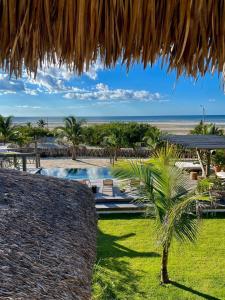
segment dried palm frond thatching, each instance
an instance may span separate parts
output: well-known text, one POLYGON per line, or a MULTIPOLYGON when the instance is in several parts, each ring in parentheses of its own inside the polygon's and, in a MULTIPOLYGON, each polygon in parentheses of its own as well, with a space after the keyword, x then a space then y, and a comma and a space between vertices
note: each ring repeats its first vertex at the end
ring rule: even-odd
POLYGON ((162 63, 168 62, 168 70, 176 69, 178 77, 183 73, 196 77, 199 73, 203 75, 208 71, 217 70, 222 73, 225 60, 225 0, 219 0, 123 0, 7 0, 0 0, 0 65, 11 74, 21 75, 23 63, 29 72, 36 72, 38 65, 42 66, 43 62, 65 64, 71 69, 80 73, 100 56, 106 67, 112 67, 120 57, 128 69, 133 62, 141 61, 145 68, 148 64, 152 65, 158 57, 162 57, 162 63))
POLYGON ((0 293, 0 299, 25 299, 51 299, 66 300, 73 299, 86 300, 91 298, 91 277, 96 251, 96 219, 93 195, 85 186, 78 183, 39 175, 31 175, 17 171, 1 169, 0 174, 0 273, 1 280, 0 293))

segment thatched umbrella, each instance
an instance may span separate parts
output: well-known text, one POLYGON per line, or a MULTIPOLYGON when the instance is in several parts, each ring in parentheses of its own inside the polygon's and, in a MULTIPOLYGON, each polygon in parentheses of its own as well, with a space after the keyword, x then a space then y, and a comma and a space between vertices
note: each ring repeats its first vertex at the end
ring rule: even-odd
POLYGON ((91 276, 96 250, 96 220, 94 202, 91 192, 79 183, 56 179, 39 175, 31 175, 11 170, 1 170, 0 175, 0 276, 0 299, 71 299, 88 300, 91 296, 91 276))
POLYGON ((141 61, 145 67, 149 64, 153 64, 161 56, 164 61, 168 61, 169 69, 176 69, 178 76, 183 72, 195 77, 199 74, 204 75, 207 70, 213 71, 215 69, 222 73, 225 60, 225 0, 219 0, 123 0, 23 0, 0 0, 0 65, 11 73, 21 76, 22 64, 26 66, 27 70, 36 72, 38 64, 42 66, 42 62, 53 63, 63 63, 80 73, 100 56, 106 67, 111 67, 120 59, 129 67, 134 61, 141 61))

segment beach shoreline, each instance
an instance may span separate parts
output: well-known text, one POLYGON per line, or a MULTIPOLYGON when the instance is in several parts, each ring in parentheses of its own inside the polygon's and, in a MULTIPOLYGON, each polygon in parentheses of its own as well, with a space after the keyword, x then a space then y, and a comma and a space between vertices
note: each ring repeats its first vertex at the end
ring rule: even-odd
MULTIPOLYGON (((164 132, 167 132, 173 134, 187 134, 200 122, 194 121, 180 121, 182 122, 162 121, 159 122, 155 121, 148 121, 144 122, 138 122, 136 123, 147 124, 157 127, 164 132)), ((46 127, 52 130, 53 129, 55 128, 63 125, 63 122, 53 122, 49 121, 46 127)), ((104 124, 111 123, 108 121, 99 121, 97 122, 87 121, 85 126, 90 126, 104 124)), ((214 124, 219 127, 219 128, 225 130, 225 122, 219 122, 214 124)), ((26 122, 19 122, 21 123, 14 122, 15 125, 26 125, 26 122)), ((126 122, 123 121, 121 122, 128 123, 128 121, 126 122)), ((35 125, 35 122, 31 123, 35 125)))

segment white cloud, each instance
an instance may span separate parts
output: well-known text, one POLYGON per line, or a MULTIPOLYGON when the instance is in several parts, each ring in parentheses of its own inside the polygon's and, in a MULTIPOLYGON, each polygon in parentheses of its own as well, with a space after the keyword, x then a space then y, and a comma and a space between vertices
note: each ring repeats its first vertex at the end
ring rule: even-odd
MULTIPOLYGON (((78 88, 73 87, 72 79, 73 80, 78 78, 75 72, 68 70, 64 64, 60 68, 56 66, 43 67, 43 69, 39 69, 37 73, 36 78, 29 77, 25 71, 23 72, 22 77, 17 79, 8 77, 10 76, 4 72, 0 72, 0 95, 20 93, 24 93, 33 96, 35 96, 42 93, 47 94, 54 94, 61 93, 76 92, 78 88)), ((97 80, 98 72, 103 69, 103 64, 98 60, 92 65, 91 65, 88 71, 84 71, 84 75, 88 77, 93 80, 97 80)))
MULTIPOLYGON (((109 105, 117 103, 129 103, 132 101, 147 102, 151 102, 155 101, 160 102, 164 102, 169 101, 166 97, 157 92, 156 93, 152 93, 146 90, 139 90, 116 88, 110 88, 107 84, 99 83, 91 88, 82 88, 73 85, 77 79, 77 75, 73 72, 67 69, 65 65, 63 65, 59 68, 54 66, 45 67, 37 72, 36 78, 30 78, 24 70, 21 79, 10 78, 7 74, 0 72, 0 95, 21 93, 32 96, 36 96, 40 94, 61 94, 64 98, 74 100, 83 100, 85 101, 96 100, 97 105, 109 105)), ((92 80, 97 80, 98 72, 103 69, 103 65, 98 59, 97 62, 90 66, 89 71, 84 71, 84 74, 92 80)), ((38 107, 33 107, 33 109, 38 109, 38 107)), ((23 108, 29 108, 24 106, 23 108)))
POLYGON ((208 102, 212 102, 210 103, 216 102, 216 99, 212 98, 208 99, 208 102))
POLYGON ((91 89, 79 89, 75 92, 73 92, 67 93, 63 96, 68 99, 83 100, 97 100, 99 103, 104 102, 122 102, 126 103, 132 101, 150 102, 157 101, 164 102, 162 101, 167 101, 169 100, 163 98, 165 97, 158 93, 150 93, 149 91, 143 90, 120 89, 110 89, 109 86, 102 83, 98 83, 100 84, 96 84, 95 88, 91 89))
POLYGON ((41 109, 41 107, 40 106, 36 106, 22 105, 17 105, 16 108, 27 109, 41 109))
MULTIPOLYGON (((98 72, 104 69, 104 65, 103 64, 100 60, 99 58, 95 63, 90 66, 88 71, 84 71, 84 74, 88 76, 90 78, 94 80, 98 79, 97 78, 98 72)), ((85 67, 86 69, 86 66, 85 67)))

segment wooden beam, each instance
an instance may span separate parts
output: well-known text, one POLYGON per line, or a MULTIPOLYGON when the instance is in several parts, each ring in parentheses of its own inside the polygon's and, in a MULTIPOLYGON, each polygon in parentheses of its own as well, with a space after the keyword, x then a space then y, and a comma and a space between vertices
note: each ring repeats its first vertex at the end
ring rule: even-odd
POLYGON ((26 160, 26 156, 23 156, 22 159, 22 167, 23 171, 27 172, 25 171, 27 171, 26 160))
POLYGON ((18 167, 17 166, 17 158, 15 154, 13 157, 14 168, 18 167))
POLYGON ((205 177, 206 177, 206 173, 205 170, 201 157, 199 150, 199 149, 196 148, 196 151, 200 166, 201 166, 202 172, 202 176, 205 177))
POLYGON ((206 176, 207 178, 210 174, 210 170, 211 158, 211 152, 208 150, 206 153, 207 160, 206 169, 206 176))

